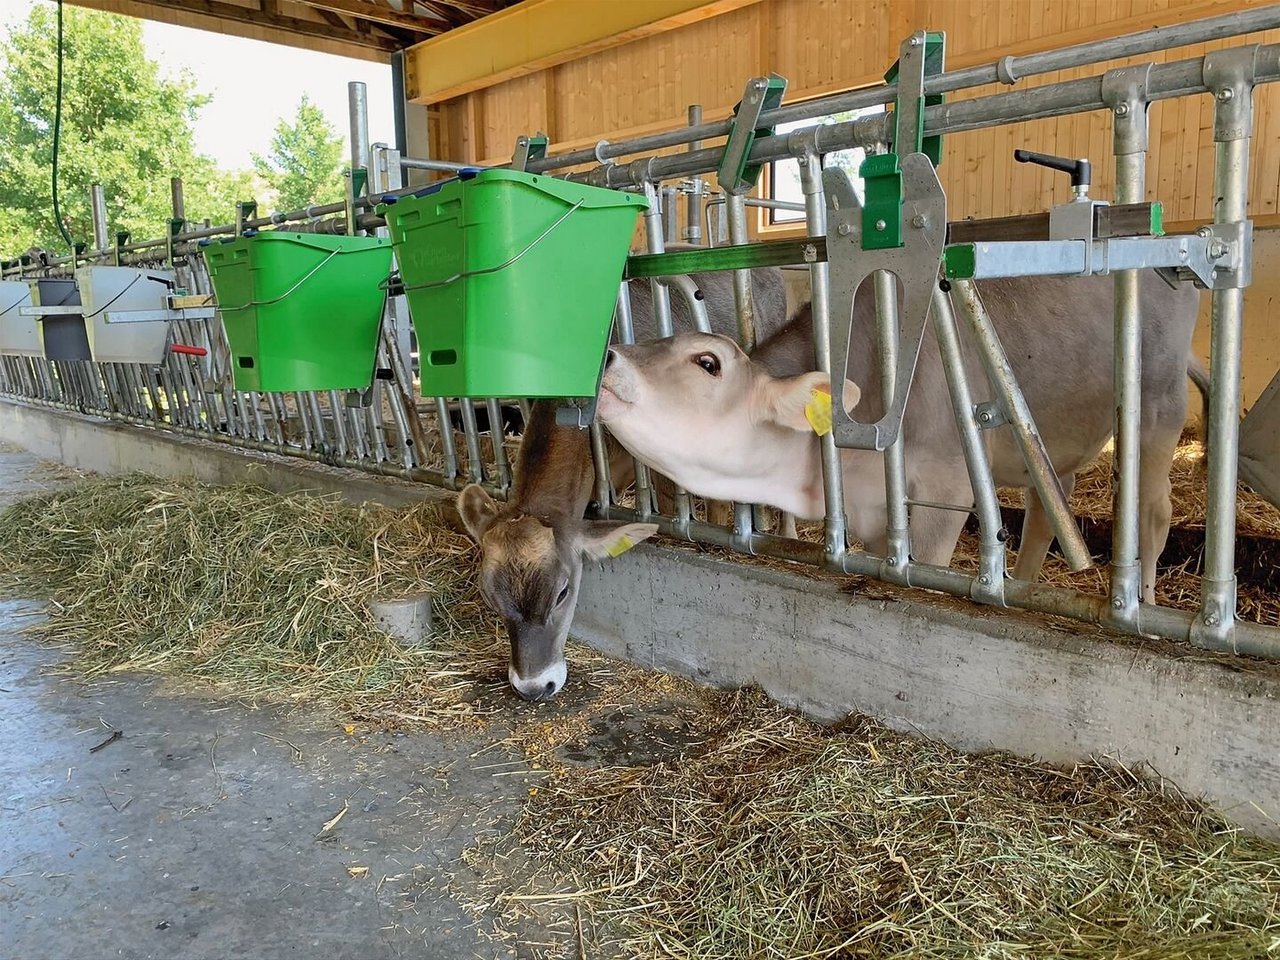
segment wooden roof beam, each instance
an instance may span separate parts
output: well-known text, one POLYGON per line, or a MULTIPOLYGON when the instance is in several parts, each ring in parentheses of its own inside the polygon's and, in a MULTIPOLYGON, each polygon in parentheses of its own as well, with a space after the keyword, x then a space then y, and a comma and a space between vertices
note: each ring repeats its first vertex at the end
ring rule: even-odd
MULTIPOLYGON (((390 54, 403 47, 395 40, 379 34, 362 35, 351 29, 342 29, 320 21, 304 20, 280 14, 274 5, 253 9, 219 0, 182 0, 181 4, 169 0, 68 0, 79 6, 188 26, 200 26, 200 22, 229 25, 228 33, 236 33, 235 27, 250 28, 255 27, 270 31, 272 42, 289 43, 291 38, 307 38, 347 48, 344 55, 386 62, 390 54)), ((251 32, 243 35, 260 38, 251 32)))
POLYGON ((403 13, 383 6, 356 0, 294 0, 308 7, 359 18, 374 23, 403 28, 417 33, 436 34, 450 27, 450 22, 433 16, 403 13))
MULTIPOLYGON (((599 0, 526 0, 492 15, 434 37, 407 49, 405 60, 406 95, 415 102, 426 104, 443 101, 601 51, 760 2, 756 0, 635 0, 628 2, 603 2, 599 0)), ((456 0, 433 0, 439 4, 456 0)))

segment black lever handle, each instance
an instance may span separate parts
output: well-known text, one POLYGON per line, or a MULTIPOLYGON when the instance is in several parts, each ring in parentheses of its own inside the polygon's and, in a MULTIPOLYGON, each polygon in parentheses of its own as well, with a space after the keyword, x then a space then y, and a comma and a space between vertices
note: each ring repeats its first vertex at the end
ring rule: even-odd
POLYGON ((1070 174, 1072 187, 1089 187, 1091 180, 1091 163, 1086 159, 1071 159, 1038 153, 1021 149, 1015 149, 1013 154, 1015 161, 1022 163, 1032 163, 1070 174))

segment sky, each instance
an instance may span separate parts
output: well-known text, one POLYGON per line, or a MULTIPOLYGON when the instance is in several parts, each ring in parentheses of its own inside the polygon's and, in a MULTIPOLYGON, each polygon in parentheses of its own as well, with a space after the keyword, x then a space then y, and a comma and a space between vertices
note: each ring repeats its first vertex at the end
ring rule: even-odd
MULTIPOLYGON (((347 82, 360 80, 367 84, 371 142, 394 142, 390 66, 149 21, 144 21, 144 40, 148 55, 160 64, 162 72, 176 77, 185 66, 194 77, 198 89, 214 98, 201 112, 196 128, 196 146, 225 169, 250 168, 253 152, 266 153, 278 119, 292 120, 302 94, 310 96, 345 140, 348 128, 347 82)), ((25 17, 33 0, 0 0, 0 26, 25 17)))

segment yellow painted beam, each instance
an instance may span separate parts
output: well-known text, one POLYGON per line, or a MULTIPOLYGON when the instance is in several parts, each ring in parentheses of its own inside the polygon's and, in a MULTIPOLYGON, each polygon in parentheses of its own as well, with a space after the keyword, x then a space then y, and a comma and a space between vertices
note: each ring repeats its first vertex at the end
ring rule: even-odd
POLYGON ((754 4, 761 0, 526 0, 504 10, 408 48, 405 59, 406 96, 414 102, 429 105, 604 50, 754 4))

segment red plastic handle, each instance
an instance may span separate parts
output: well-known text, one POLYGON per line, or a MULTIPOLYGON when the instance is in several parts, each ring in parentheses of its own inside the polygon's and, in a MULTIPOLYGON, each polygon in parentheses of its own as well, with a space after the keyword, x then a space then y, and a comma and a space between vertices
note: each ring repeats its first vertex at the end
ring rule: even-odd
POLYGON ((208 350, 203 347, 178 344, 170 344, 170 350, 174 353, 199 357, 207 356, 208 350))

